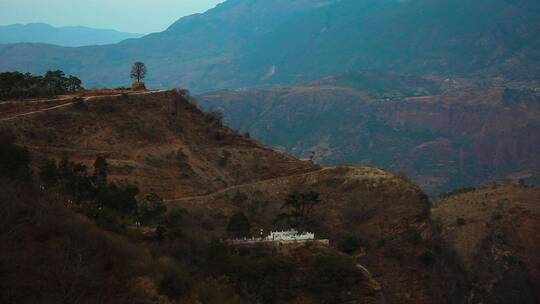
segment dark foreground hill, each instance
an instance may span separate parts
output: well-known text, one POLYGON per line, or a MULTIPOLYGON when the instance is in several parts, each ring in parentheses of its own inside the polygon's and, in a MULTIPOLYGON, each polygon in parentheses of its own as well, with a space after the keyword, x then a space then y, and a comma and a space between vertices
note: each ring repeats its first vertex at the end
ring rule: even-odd
POLYGON ((87 87, 123 85, 130 66, 134 61, 144 61, 150 68, 149 84, 154 87, 188 87, 197 92, 225 88, 240 88, 253 85, 276 84, 296 84, 359 69, 376 69, 417 74, 498 76, 513 79, 538 79, 538 55, 540 48, 539 26, 540 10, 537 0, 483 0, 479 1, 455 0, 375 0, 361 1, 353 0, 303 1, 230 0, 205 13, 182 18, 165 31, 112 45, 75 48, 67 48, 48 45, 22 44, 0 46, 0 71, 16 70, 41 74, 48 69, 59 69, 81 77, 87 87))
POLYGON ((495 83, 479 84, 469 79, 430 79, 369 71, 328 78, 310 84, 288 88, 271 88, 207 93, 196 97, 204 109, 222 112, 226 122, 234 128, 250 134, 265 143, 299 157, 308 157, 315 151, 315 160, 323 164, 355 163, 377 166, 393 172, 404 172, 431 195, 461 187, 474 186, 496 181, 508 181, 516 183, 521 179, 533 184, 539 184, 540 160, 540 138, 537 130, 540 125, 540 96, 537 88, 520 85, 502 86, 495 83))
MULTIPOLYGON (((469 272, 462 263, 462 253, 453 247, 457 244, 430 216, 430 203, 426 195, 405 177, 368 167, 342 166, 320 168, 267 148, 221 124, 218 116, 201 112, 183 92, 159 92, 136 95, 107 96, 74 103, 63 101, 4 104, 0 124, 3 136, 0 148, 2 184, 2 251, 0 266, 10 275, 2 279, 2 303, 69 302, 94 303, 467 303, 478 280, 475 274, 490 270, 487 264, 477 272, 469 272), (320 245, 231 247, 218 240, 230 234, 232 216, 241 213, 249 220, 251 233, 287 228, 286 223, 276 221, 288 196, 294 193, 318 193, 320 201, 306 225, 320 237, 330 239, 330 246, 320 245), (138 213, 146 212, 157 201, 152 192, 164 198, 166 211, 161 222, 148 221, 115 209, 123 225, 111 227, 111 215, 98 208, 87 211, 68 190, 75 181, 75 191, 86 181, 116 192, 124 188, 100 184, 103 161, 95 160, 103 155, 108 161, 109 182, 137 184, 141 192, 137 197, 138 213), (88 178, 83 166, 74 166, 73 177, 44 175, 45 160, 67 158, 91 167, 88 178), (50 184, 53 177, 67 182, 66 188, 62 183, 50 184)), ((498 295, 489 290, 481 295, 473 294, 485 303, 498 303, 490 297, 498 295)), ((133 201, 121 195, 118 200, 102 206, 106 209, 133 201)), ((520 256, 533 262, 535 255, 532 247, 520 256)), ((105 202, 109 192, 99 192, 98 202, 105 202)), ((521 277, 507 277, 510 283, 520 285, 521 277)), ((59 168, 70 167, 61 160, 59 168)), ((538 284, 533 275, 530 282, 538 284)))

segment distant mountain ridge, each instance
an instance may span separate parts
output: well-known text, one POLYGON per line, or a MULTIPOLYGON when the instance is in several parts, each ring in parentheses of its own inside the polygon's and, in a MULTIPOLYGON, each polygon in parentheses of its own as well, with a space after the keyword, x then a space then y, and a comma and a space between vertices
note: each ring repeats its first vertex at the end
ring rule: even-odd
POLYGON ((69 47, 74 47, 94 45, 100 45, 117 43, 126 39, 135 38, 140 38, 144 34, 132 33, 128 33, 107 29, 97 29, 80 26, 76 26, 54 27, 45 23, 31 23, 27 24, 17 24, 0 26, 0 44, 27 43, 43 43, 52 44, 69 47))
POLYGON ((198 102, 205 110, 223 112, 224 119, 231 127, 250 134, 262 142, 299 157, 307 157, 315 151, 315 160, 323 164, 354 163, 380 167, 386 170, 404 173, 431 195, 435 195, 462 187, 483 185, 489 182, 511 181, 515 183, 522 179, 529 184, 540 185, 540 136, 536 131, 540 126, 540 94, 538 88, 514 88, 492 84, 474 84, 469 80, 451 79, 443 80, 429 79, 370 71, 363 71, 325 79, 300 86, 210 92, 197 96, 198 102))
POLYGON ((72 74, 80 75, 87 87, 124 85, 127 80, 126 73, 133 61, 144 61, 150 69, 148 84, 153 87, 185 87, 195 92, 265 85, 291 85, 358 70, 371 69, 418 75, 434 74, 441 76, 471 75, 517 79, 538 79, 540 72, 539 58, 540 48, 540 6, 536 0, 481 0, 472 2, 463 0, 364 0, 318 1, 296 0, 229 0, 206 12, 182 18, 162 32, 105 46, 72 49, 30 44, 0 45, 0 71, 17 70, 40 73, 47 69, 60 69, 72 74))

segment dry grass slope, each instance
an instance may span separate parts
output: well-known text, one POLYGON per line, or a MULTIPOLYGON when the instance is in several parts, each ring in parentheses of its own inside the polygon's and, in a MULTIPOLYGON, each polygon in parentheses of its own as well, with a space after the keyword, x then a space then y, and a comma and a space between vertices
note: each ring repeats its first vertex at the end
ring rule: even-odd
POLYGON ((443 238, 448 242, 455 251, 469 275, 474 281, 474 298, 490 302, 495 300, 506 301, 518 299, 523 303, 533 303, 540 298, 540 236, 537 231, 540 224, 540 190, 533 188, 528 188, 506 185, 508 186, 488 187, 478 190, 452 196, 437 203, 432 210, 432 218, 441 225, 443 238))
MULTIPOLYGON (((17 143, 29 147, 36 156, 36 166, 41 161, 40 157, 59 158, 67 156, 90 167, 98 155, 104 155, 112 165, 112 179, 125 180, 137 184, 144 193, 154 192, 166 198, 175 198, 190 194, 203 194, 233 185, 313 170, 314 166, 272 150, 223 126, 219 118, 202 112, 183 95, 175 90, 142 95, 130 95, 94 98, 86 102, 86 107, 78 108, 67 106, 18 118, 0 123, 0 127, 9 129, 17 138, 17 143)), ((24 105, 17 105, 19 114, 28 110, 24 105)), ((32 110, 39 106, 29 103, 26 107, 32 110)))

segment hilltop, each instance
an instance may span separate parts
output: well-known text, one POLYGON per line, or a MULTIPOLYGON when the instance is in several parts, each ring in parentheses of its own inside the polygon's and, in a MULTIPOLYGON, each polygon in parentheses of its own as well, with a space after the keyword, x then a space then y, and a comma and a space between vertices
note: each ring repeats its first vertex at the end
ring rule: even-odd
POLYGON ((8 121, 9 129, 17 139, 17 143, 28 147, 37 157, 44 156, 59 159, 65 155, 90 167, 99 155, 106 157, 111 164, 111 178, 131 181, 138 185, 147 193, 154 192, 165 198, 175 198, 190 194, 202 194, 236 184, 305 172, 317 169, 313 165, 273 151, 249 138, 222 125, 219 115, 204 114, 180 92, 166 91, 145 94, 121 95, 90 97, 84 106, 76 108, 70 99, 57 101, 3 103, 5 119, 27 112, 39 111, 50 107, 54 110, 40 112, 8 121))

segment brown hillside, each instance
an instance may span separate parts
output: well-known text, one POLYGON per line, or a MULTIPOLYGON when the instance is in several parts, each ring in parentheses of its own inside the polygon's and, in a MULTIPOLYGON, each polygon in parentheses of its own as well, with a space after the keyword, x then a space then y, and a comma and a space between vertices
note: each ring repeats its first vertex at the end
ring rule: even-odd
MULTIPOLYGON (((126 180, 137 184, 144 193, 155 192, 168 200, 170 209, 185 208, 188 212, 182 226, 183 234, 203 242, 223 236, 230 216, 237 211, 241 211, 248 216, 253 232, 289 227, 273 222, 287 196, 293 192, 317 191, 322 201, 308 225, 319 237, 328 237, 335 247, 345 235, 353 235, 360 240, 361 246, 354 253, 359 263, 371 272, 374 280, 380 283, 384 297, 388 303, 459 303, 463 299, 465 284, 460 283, 461 276, 438 238, 429 216, 429 200, 417 187, 402 177, 372 168, 345 166, 320 168, 274 151, 221 125, 218 116, 203 113, 179 92, 169 91, 149 94, 93 98, 82 104, 65 106, 3 121, 2 126, 14 134, 18 144, 29 146, 36 166, 45 158, 60 158, 67 154, 73 161, 81 161, 91 167, 98 154, 106 156, 112 167, 111 177, 115 180, 126 180)), ((28 113, 23 105, 18 113, 28 113)))
POLYGON ((235 248, 220 244, 219 250, 210 250, 209 243, 205 242, 205 231, 198 228, 197 210, 192 209, 176 231, 187 234, 157 241, 151 238, 139 238, 133 229, 132 234, 122 235, 106 231, 91 219, 75 213, 64 205, 64 199, 57 193, 50 195, 27 184, 19 184, 0 178, 0 200, 3 204, 0 213, 3 219, 0 225, 0 248, 3 253, 0 258, 3 275, 0 281, 3 291, 0 295, 0 302, 8 304, 53 303, 127 303, 156 304, 225 303, 229 304, 254 303, 254 297, 265 299, 263 303, 297 304, 306 303, 339 303, 384 304, 384 296, 379 284, 365 268, 357 264, 354 259, 328 246, 314 242, 289 246, 284 250, 255 246, 249 251, 243 249, 241 253, 235 248), (217 281, 223 290, 212 290, 217 281), (240 292, 247 289, 252 293, 246 295, 240 292), (234 290, 230 282, 235 282, 234 290))
POLYGON ((209 196, 184 198, 170 203, 187 209, 200 208, 208 211, 210 215, 203 220, 212 228, 206 230, 206 234, 218 236, 223 234, 227 219, 232 213, 241 210, 248 216, 252 225, 252 231, 275 229, 274 218, 281 212, 280 207, 289 193, 296 191, 315 191, 321 194, 322 203, 317 209, 310 226, 317 236, 329 238, 335 246, 344 234, 352 234, 361 240, 361 248, 356 253, 358 261, 373 273, 374 278, 381 284, 383 292, 388 303, 448 303, 462 299, 464 286, 459 284, 460 276, 459 271, 452 267, 452 259, 446 252, 442 244, 437 245, 438 238, 429 219, 429 202, 423 193, 414 185, 401 177, 374 168, 345 166, 337 166, 302 174, 234 187, 209 196))
POLYGON ((537 303, 540 299, 540 236, 537 231, 540 224, 540 193, 538 189, 513 186, 486 187, 479 190, 452 196, 437 203, 432 210, 432 217, 441 225, 443 237, 455 251, 473 283, 471 302, 498 303, 518 302, 523 303, 537 303))
POLYGON ((0 178, 1 189, 0 198, 2 205, 0 212, 2 220, 0 224, 0 264, 2 268, 0 302, 8 304, 53 303, 107 303, 168 303, 163 296, 157 295, 155 291, 160 274, 168 265, 161 265, 144 246, 132 243, 120 236, 102 230, 89 220, 66 209, 58 198, 53 199, 33 190, 30 185, 19 185, 0 178))
MULTIPOLYGON (((223 237, 230 213, 236 206, 223 202, 216 202, 208 206, 190 205, 175 230, 167 231, 165 239, 156 240, 157 228, 132 225, 123 237, 103 231, 89 218, 74 214, 64 205, 67 198, 54 189, 46 190, 25 185, 27 193, 42 198, 32 213, 25 212, 33 199, 24 200, 16 194, 21 188, 5 193, 10 204, 2 210, 7 214, 5 227, 20 227, 0 234, 7 255, 0 260, 9 266, 9 281, 6 303, 33 303, 37 297, 54 302, 65 293, 82 303, 104 302, 157 303, 192 303, 207 284, 230 286, 227 280, 234 281, 235 291, 249 290, 255 294, 241 294, 242 302, 232 297, 228 303, 245 303, 253 297, 271 297, 264 303, 383 303, 384 297, 379 284, 365 268, 356 265, 356 261, 331 247, 310 244, 289 250, 286 254, 269 250, 256 250, 249 257, 229 247, 217 252, 209 249, 213 237, 223 237), (108 243, 102 248, 94 248, 103 242, 81 249, 80 239, 88 236, 92 239, 118 236, 118 249, 108 243), (74 257, 56 256, 52 253, 57 249, 73 252, 74 257), (13 237, 13 230, 25 237, 21 248, 13 237), (227 256, 218 266, 211 264, 217 253, 227 256), (21 285, 32 290, 31 296, 20 293, 21 285), (106 279, 112 290, 101 287, 100 278, 106 279), (43 286, 52 292, 41 294, 35 290, 43 286), (73 263, 64 267, 61 259, 73 259, 73 263), (43 206, 55 205, 54 214, 43 206), (104 257, 102 251, 108 251, 113 254, 110 258, 104 257), (18 222, 33 223, 26 229, 18 222), (127 246, 134 257, 122 251, 127 246), (37 251, 45 252, 44 256, 30 254, 37 251), (130 269, 131 263, 141 263, 130 269), (57 281, 55 276, 63 276, 61 281, 57 281), (219 278, 226 273, 229 279, 219 278), (40 228, 33 229, 35 221, 40 228), (24 217, 30 213, 31 221, 24 217), (208 276, 216 275, 215 281, 208 276), (102 297, 106 300, 93 300, 102 297)), ((14 135, 18 144, 30 147, 34 168, 46 158, 60 158, 66 155, 73 161, 83 162, 90 167, 98 155, 105 155, 112 166, 111 179, 135 182, 144 192, 156 192, 166 198, 184 197, 224 189, 234 189, 236 185, 274 183, 283 178, 284 184, 294 176, 299 177, 320 170, 314 166, 269 149, 221 125, 218 117, 203 113, 177 91, 134 96, 107 97, 87 100, 85 105, 72 105, 70 100, 64 107, 49 109, 65 102, 60 100, 50 101, 43 108, 32 102, 15 103, 15 112, 2 116, 8 119, 20 114, 30 114, 3 121, 2 126, 14 135)), ((169 211, 179 206, 169 203, 169 211)))
POLYGON ((30 103, 13 106, 17 109, 1 116, 5 118, 24 113, 46 109, 42 112, 0 122, 0 127, 9 129, 15 135, 18 144, 28 146, 39 161, 40 157, 59 158, 67 155, 70 159, 84 163, 90 168, 98 155, 104 155, 112 165, 111 177, 115 180, 125 180, 138 184, 143 193, 154 192, 166 198, 175 198, 190 194, 200 194, 213 191, 227 186, 309 171, 316 168, 312 165, 274 151, 223 126, 218 117, 203 113, 180 93, 172 91, 146 94, 93 98, 88 99, 83 106, 69 105, 49 110, 41 103, 30 103))

